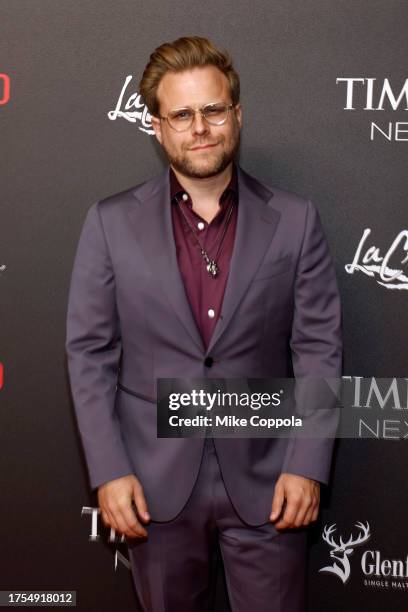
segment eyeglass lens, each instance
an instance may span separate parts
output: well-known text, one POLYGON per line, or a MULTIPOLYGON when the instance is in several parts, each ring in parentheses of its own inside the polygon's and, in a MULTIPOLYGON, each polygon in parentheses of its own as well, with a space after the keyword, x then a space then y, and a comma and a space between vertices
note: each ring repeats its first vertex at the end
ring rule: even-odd
MULTIPOLYGON (((206 106, 201 109, 202 114, 208 123, 214 125, 220 125, 226 120, 228 111, 228 105, 221 103, 217 104, 211 104, 206 106)), ((171 126, 177 129, 188 129, 192 123, 196 112, 190 108, 183 108, 168 113, 168 120, 171 126)))

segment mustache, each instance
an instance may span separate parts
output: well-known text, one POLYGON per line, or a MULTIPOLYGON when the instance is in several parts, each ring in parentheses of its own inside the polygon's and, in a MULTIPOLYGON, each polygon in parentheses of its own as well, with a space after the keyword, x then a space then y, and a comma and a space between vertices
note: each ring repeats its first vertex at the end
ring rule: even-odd
POLYGON ((202 142, 198 141, 198 142, 193 143, 188 146, 187 149, 190 150, 197 147, 213 145, 219 144, 219 143, 223 141, 218 141, 212 142, 206 141, 202 142))

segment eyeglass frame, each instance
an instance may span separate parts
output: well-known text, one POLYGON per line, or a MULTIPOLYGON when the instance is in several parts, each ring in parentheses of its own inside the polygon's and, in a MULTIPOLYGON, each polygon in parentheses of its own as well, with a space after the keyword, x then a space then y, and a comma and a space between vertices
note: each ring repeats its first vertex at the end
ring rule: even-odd
POLYGON ((177 132, 182 132, 186 131, 190 129, 194 123, 196 114, 199 112, 206 123, 211 126, 218 126, 223 125, 227 122, 230 110, 238 105, 238 103, 234 104, 233 103, 227 104, 223 102, 213 102, 205 104, 201 107, 195 109, 191 107, 182 107, 174 109, 169 112, 176 112, 184 110, 190 110, 194 112, 194 116, 189 126, 180 130, 173 127, 168 119, 168 115, 164 116, 158 115, 159 120, 166 120, 170 128, 177 132), (227 110, 226 118, 219 123, 210 123, 206 117, 204 116, 203 111, 206 107, 219 104, 225 104, 227 110))

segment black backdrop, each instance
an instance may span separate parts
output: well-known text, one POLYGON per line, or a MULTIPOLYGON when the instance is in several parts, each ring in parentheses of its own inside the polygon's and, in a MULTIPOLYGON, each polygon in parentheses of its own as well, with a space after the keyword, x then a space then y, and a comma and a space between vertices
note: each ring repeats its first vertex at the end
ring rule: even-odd
MULTIPOLYGON (((345 375, 403 378, 407 373, 406 277, 401 262, 405 254, 408 128, 406 75, 408 4, 397 0, 237 1, 136 2, 128 0, 0 0, 0 143, 1 157, 0 264, 0 360, 4 367, 4 383, 0 393, 1 492, 0 517, 0 589, 76 589, 79 610, 132 609, 135 605, 130 572, 119 556, 115 572, 115 543, 108 543, 108 530, 99 528, 100 540, 90 542, 91 516, 81 513, 83 507, 93 507, 69 393, 64 350, 67 293, 74 254, 85 213, 93 201, 146 180, 160 171, 163 161, 149 129, 149 118, 137 94, 137 83, 151 50, 164 41, 191 34, 205 35, 231 52, 241 76, 244 125, 240 162, 246 170, 267 182, 310 197, 319 209, 335 262, 344 308, 345 375), (399 241, 388 267, 402 270, 395 282, 382 280, 378 267, 395 239, 399 241), (358 263, 366 269, 349 269, 365 229, 370 229, 358 263), (378 247, 377 261, 361 261, 370 246, 378 247), (352 100, 347 105, 347 81, 355 77, 352 100), (372 83, 373 101, 366 99, 372 83)), ((331 490, 324 495, 321 520, 311 531, 310 602, 313 610, 406 609, 407 581, 363 574, 362 557, 405 560, 408 554, 406 464, 408 456, 403 440, 341 440, 337 449, 331 490), (337 523, 336 538, 358 534, 357 521, 369 522, 371 537, 349 557, 351 572, 347 581, 319 569, 333 563, 328 544, 321 539, 324 526, 337 523), (375 577, 378 584, 364 584, 375 577)), ((226 610, 221 578, 217 610, 226 610)), ((393 417, 402 421, 403 410, 393 417)))

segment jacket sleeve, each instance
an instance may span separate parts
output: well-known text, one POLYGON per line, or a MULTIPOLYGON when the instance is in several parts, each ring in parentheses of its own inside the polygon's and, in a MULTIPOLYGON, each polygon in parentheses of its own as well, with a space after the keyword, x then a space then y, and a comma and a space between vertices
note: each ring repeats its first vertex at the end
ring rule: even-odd
MULTIPOLYGON (((309 400, 314 396, 306 391, 318 387, 312 380, 320 381, 321 388, 326 387, 324 379, 341 379, 342 361, 341 305, 334 266, 318 213, 312 203, 308 200, 303 240, 297 268, 294 291, 294 313, 290 343, 294 375, 296 379, 303 379, 305 392, 300 398, 308 396, 309 400)), ((289 440, 282 471, 301 475, 328 484, 331 459, 333 449, 336 420, 329 410, 318 410, 322 407, 317 405, 316 423, 322 424, 316 436, 294 437, 289 440), (322 432, 331 431, 331 436, 325 437, 322 432)), ((320 398, 326 398, 323 391, 320 398)))
POLYGON ((134 472, 122 440, 119 421, 115 409, 116 388, 121 354, 121 340, 118 314, 116 306, 114 273, 103 229, 98 201, 89 208, 80 237, 74 262, 69 293, 67 317, 66 348, 72 395, 79 429, 85 453, 92 489, 106 482, 134 472))

